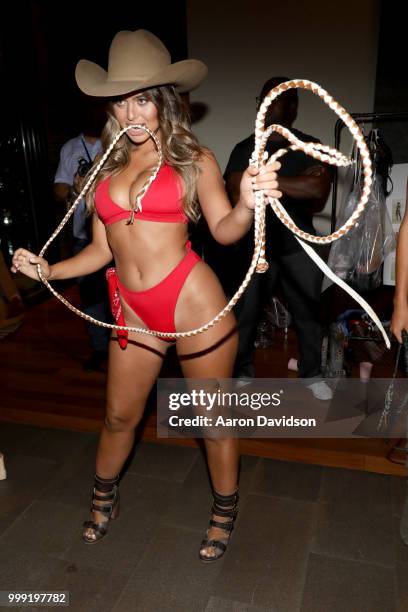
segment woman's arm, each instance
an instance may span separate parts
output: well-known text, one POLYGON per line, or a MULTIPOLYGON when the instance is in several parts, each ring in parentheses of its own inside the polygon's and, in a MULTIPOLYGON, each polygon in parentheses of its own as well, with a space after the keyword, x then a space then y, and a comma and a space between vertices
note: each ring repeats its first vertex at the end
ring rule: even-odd
POLYGON ((25 249, 18 249, 14 254, 11 268, 12 272, 20 272, 38 281, 37 264, 40 264, 44 277, 50 280, 62 280, 90 274, 102 268, 112 260, 112 254, 106 236, 106 232, 103 224, 94 213, 92 221, 92 242, 79 253, 73 257, 51 265, 44 259, 37 256, 25 249))
POLYGON ((262 168, 260 172, 251 165, 242 175, 238 201, 233 209, 225 190, 223 179, 217 162, 211 153, 205 153, 199 163, 200 173, 197 183, 197 191, 201 208, 214 239, 221 244, 230 244, 242 238, 249 230, 253 222, 255 202, 254 190, 262 189, 269 195, 273 197, 281 197, 282 193, 278 189, 276 170, 280 169, 280 163, 278 162, 262 168))
POLYGON ((391 331, 400 343, 402 340, 402 330, 408 331, 408 210, 408 181, 407 183, 407 192, 405 212, 403 220, 399 230, 396 258, 396 287, 394 297, 394 310, 391 322, 391 331))

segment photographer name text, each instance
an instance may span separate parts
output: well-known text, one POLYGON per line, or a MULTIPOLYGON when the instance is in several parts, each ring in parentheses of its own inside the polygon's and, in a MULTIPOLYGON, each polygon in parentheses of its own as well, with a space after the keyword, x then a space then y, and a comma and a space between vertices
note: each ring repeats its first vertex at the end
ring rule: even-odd
POLYGON ((296 418, 292 416, 271 417, 267 417, 263 415, 256 415, 256 417, 234 417, 232 418, 221 416, 215 418, 200 415, 193 417, 182 417, 177 415, 173 415, 168 418, 169 426, 174 427, 186 428, 191 427, 260 427, 317 427, 316 419, 310 418, 296 418))

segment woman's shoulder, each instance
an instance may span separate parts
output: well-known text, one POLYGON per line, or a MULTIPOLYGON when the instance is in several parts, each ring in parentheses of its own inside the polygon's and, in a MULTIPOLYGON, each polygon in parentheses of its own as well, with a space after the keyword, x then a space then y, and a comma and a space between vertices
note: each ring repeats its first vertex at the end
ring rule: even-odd
POLYGON ((199 155, 197 159, 197 164, 201 171, 206 170, 210 171, 212 169, 219 169, 219 165, 216 158, 215 154, 207 147, 202 146, 199 155))

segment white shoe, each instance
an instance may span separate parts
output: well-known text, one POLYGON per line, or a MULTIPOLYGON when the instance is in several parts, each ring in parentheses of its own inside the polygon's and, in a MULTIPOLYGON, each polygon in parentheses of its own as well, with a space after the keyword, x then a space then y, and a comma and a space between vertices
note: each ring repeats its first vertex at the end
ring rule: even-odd
POLYGON ((312 391, 314 397, 319 400, 326 401, 333 399, 333 394, 332 390, 325 381, 317 381, 311 384, 305 386, 312 391))
POLYGON ((249 377, 240 377, 236 379, 235 385, 235 389, 239 389, 251 384, 252 383, 254 379, 249 377))
POLYGON ((288 362, 288 370, 294 371, 297 372, 298 370, 298 360, 294 358, 290 358, 288 362))
POLYGON ((4 457, 2 453, 0 453, 0 480, 5 480, 7 476, 4 461, 4 457))

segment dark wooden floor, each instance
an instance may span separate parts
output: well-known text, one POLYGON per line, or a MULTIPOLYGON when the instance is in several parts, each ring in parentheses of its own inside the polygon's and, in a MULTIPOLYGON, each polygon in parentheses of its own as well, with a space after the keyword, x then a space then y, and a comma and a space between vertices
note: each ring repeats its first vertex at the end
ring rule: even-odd
POLYGON ((85 545, 81 539, 82 522, 87 519, 97 441, 96 433, 75 432, 10 423, 0 423, 0 445, 6 457, 7 479, 0 481, 0 584, 3 591, 70 591, 70 612, 405 612, 408 608, 408 547, 403 544, 399 531, 406 493, 406 479, 394 476, 281 461, 245 455, 241 459, 239 513, 227 552, 222 559, 211 565, 201 563, 198 558, 199 545, 207 527, 211 503, 211 492, 204 454, 198 449, 141 442, 134 450, 120 484, 121 506, 119 519, 110 523, 107 537, 95 546, 85 545))
MULTIPOLYGON (((100 429, 104 413, 105 377, 104 373, 84 373, 82 363, 88 355, 87 341, 82 320, 71 313, 53 297, 28 310, 22 326, 14 333, 0 341, 1 395, 0 404, 0 420, 54 428, 94 432, 100 429)), ((395 463, 386 458, 391 443, 380 439, 373 440, 367 439, 354 440, 346 439, 250 439, 241 441, 241 449, 243 453, 284 460, 398 475, 404 475, 403 456, 394 452, 395 463)), ((272 348, 258 349, 256 357, 257 376, 281 378, 296 375, 287 371, 288 357, 296 356, 295 339, 290 330, 287 337, 278 330, 272 348)), ((156 438, 156 416, 153 408, 148 414, 139 435, 145 440, 189 446, 196 446, 196 440, 165 440, 156 438)), ((176 376, 178 371, 176 360, 170 356, 164 364, 163 375, 176 376)), ((67 298, 76 303, 78 298, 75 288, 70 288, 66 293, 67 298)))

